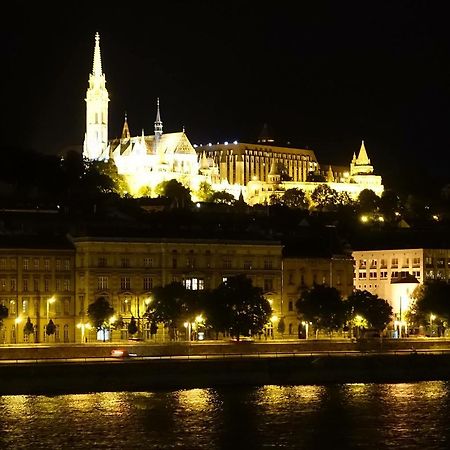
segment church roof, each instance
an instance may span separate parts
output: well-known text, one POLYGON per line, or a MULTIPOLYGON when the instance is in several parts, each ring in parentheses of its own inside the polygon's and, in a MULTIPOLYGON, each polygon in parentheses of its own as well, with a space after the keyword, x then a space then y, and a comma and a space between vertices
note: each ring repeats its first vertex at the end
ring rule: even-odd
MULTIPOLYGON (((130 142, 133 147, 137 144, 141 145, 144 141, 148 154, 186 154, 197 155, 193 147, 184 132, 177 132, 175 133, 166 133, 155 137, 154 135, 148 136, 144 136, 144 139, 140 136, 130 138, 130 142)), ((110 142, 112 152, 122 155, 127 154, 127 152, 131 151, 131 147, 129 147, 118 139, 115 139, 110 142)))

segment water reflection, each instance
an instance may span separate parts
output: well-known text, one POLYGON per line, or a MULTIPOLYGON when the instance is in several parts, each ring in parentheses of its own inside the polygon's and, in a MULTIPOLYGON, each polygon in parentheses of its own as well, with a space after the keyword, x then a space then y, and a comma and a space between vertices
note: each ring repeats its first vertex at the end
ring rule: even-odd
POLYGON ((0 396, 0 448, 47 448, 164 449, 168 448, 205 449, 239 448, 254 449, 269 447, 300 449, 329 448, 390 448, 421 448, 442 450, 450 447, 450 384, 446 382, 422 382, 403 384, 352 384, 317 386, 277 386, 194 389, 163 392, 126 392, 47 396, 0 396))

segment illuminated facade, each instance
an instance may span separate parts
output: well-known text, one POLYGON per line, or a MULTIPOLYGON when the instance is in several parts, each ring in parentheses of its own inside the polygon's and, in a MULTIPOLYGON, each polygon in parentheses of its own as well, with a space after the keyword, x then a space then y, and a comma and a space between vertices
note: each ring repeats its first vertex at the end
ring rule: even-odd
POLYGON ((275 146, 270 138, 260 139, 257 144, 233 143, 199 146, 193 147, 184 131, 164 134, 158 99, 154 135, 131 136, 126 116, 121 137, 116 139, 108 140, 108 94, 105 75, 101 69, 100 39, 97 32, 95 40, 93 70, 89 77, 89 84, 86 96, 86 132, 82 156, 89 160, 114 160, 119 174, 123 175, 127 181, 131 195, 138 197, 143 195, 156 197, 155 188, 160 182, 176 179, 191 190, 194 198, 202 182, 206 182, 216 191, 227 191, 237 199, 241 194, 249 205, 269 203, 272 195, 281 196, 285 190, 293 188, 304 190, 308 196, 320 185, 325 183, 339 193, 345 192, 355 200, 363 189, 370 189, 380 196, 383 190, 381 177, 374 174, 363 141, 358 156, 354 155, 349 168, 342 171, 333 171, 331 167, 321 168, 312 150, 275 146), (311 173, 319 174, 326 171, 326 180, 321 182, 308 181, 311 173))
POLYGON ((275 314, 279 314, 281 297, 281 245, 276 242, 252 241, 166 239, 124 238, 103 238, 77 237, 73 239, 76 250, 76 264, 77 300, 76 311, 85 312, 78 320, 78 343, 81 339, 82 326, 87 322, 86 316, 87 306, 99 297, 107 298, 117 315, 121 315, 125 321, 129 321, 132 315, 136 318, 147 339, 149 334, 148 323, 142 319, 146 309, 146 302, 150 301, 153 287, 168 284, 174 281, 182 282, 189 289, 204 289, 215 288, 227 277, 243 273, 252 279, 254 285, 262 288, 266 297, 270 301, 275 314))
MULTIPOLYGON (((0 303, 8 308, 8 317, 3 320, 3 326, 0 330, 0 343, 47 342, 74 342, 75 338, 74 326, 76 313, 74 295, 75 290, 74 277, 74 271, 75 253, 72 245, 66 241, 56 243, 47 243, 37 247, 35 242, 8 238, 8 245, 0 246, 0 303), (48 338, 45 333, 46 326, 50 318, 56 326, 55 334, 48 338), (34 333, 27 336, 24 332, 24 327, 29 317, 34 329, 34 333), (11 240, 17 241, 11 246, 11 240)), ((39 240, 34 236, 33 241, 39 240)))
POLYGON ((435 279, 450 280, 450 249, 436 249, 418 248, 412 249, 365 250, 352 252, 355 261, 354 282, 354 288, 361 290, 366 290, 388 301, 392 307, 395 319, 399 322, 405 322, 405 314, 410 308, 414 289, 425 281, 435 279))
POLYGON ((321 284, 336 288, 344 299, 346 297, 353 292, 353 259, 351 256, 337 255, 330 257, 325 257, 287 256, 283 257, 283 287, 282 316, 285 322, 285 330, 284 337, 291 338, 296 338, 301 335, 305 338, 308 333, 308 327, 303 323, 299 322, 295 305, 302 292, 312 288, 316 284, 321 284))

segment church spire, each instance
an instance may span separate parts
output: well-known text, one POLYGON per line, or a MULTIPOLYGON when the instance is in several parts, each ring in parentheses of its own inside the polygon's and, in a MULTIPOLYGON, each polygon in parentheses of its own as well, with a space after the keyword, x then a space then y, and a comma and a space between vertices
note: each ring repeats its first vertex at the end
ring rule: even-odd
POLYGON ((121 139, 125 140, 130 138, 130 134, 129 127, 127 121, 127 114, 125 111, 125 115, 123 128, 122 132, 121 139))
POLYGON ((98 31, 95 36, 95 43, 92 73, 89 74, 88 87, 86 94, 86 131, 83 152, 83 156, 90 160, 99 160, 108 159, 108 105, 109 99, 108 92, 106 88, 106 80, 105 75, 102 71, 100 49, 100 39, 98 31))
POLYGON ((102 74, 101 58, 100 45, 99 40, 100 42, 100 37, 98 31, 95 36, 95 43, 94 54, 93 67, 92 74, 95 76, 101 76, 102 74))
POLYGON ((157 99, 157 110, 156 119, 154 123, 154 128, 155 138, 156 136, 160 137, 162 135, 163 131, 163 127, 162 122, 160 117, 160 113, 159 96, 157 99))

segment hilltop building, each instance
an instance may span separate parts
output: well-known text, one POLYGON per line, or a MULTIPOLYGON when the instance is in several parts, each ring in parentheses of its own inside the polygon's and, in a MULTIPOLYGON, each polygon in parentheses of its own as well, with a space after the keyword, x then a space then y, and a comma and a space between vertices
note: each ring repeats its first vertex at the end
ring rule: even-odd
POLYGON ((143 195, 156 196, 155 188, 160 182, 176 179, 190 189, 194 195, 204 181, 216 191, 225 191, 234 195, 236 199, 240 196, 250 205, 268 203, 273 195, 280 196, 288 189, 295 188, 304 190, 308 196, 322 183, 339 192, 345 192, 354 200, 363 189, 371 189, 379 196, 383 191, 381 176, 375 175, 363 141, 358 156, 354 154, 348 170, 333 170, 331 166, 322 168, 312 150, 277 146, 267 133, 263 133, 256 144, 237 142, 193 147, 184 131, 164 134, 158 98, 153 135, 145 135, 143 129, 141 135, 131 136, 127 115, 125 118, 121 137, 108 139, 108 112, 109 96, 106 86, 106 77, 102 70, 100 46, 100 38, 97 32, 95 39, 93 66, 86 95, 86 130, 83 148, 83 157, 88 160, 107 160, 112 158, 120 174, 126 178, 131 194, 137 197, 143 195), (312 176, 326 174, 322 177, 312 176))

